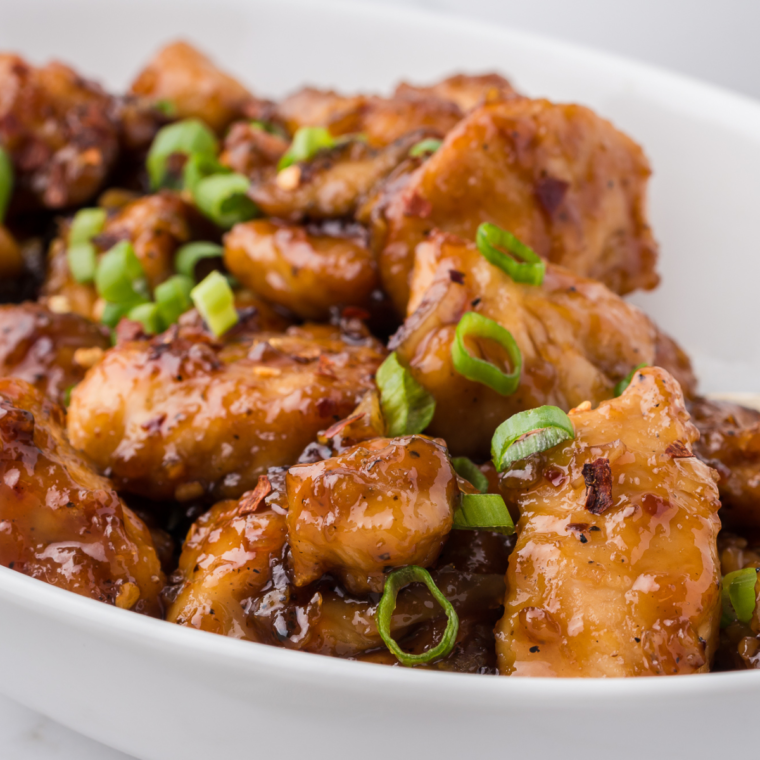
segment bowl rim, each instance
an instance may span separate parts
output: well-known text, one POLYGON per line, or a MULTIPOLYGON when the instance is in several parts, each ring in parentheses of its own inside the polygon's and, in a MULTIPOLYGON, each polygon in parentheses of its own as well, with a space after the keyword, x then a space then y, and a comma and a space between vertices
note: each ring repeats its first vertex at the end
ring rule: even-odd
MULTIPOLYGON (((244 641, 181 626, 113 607, 0 566, 0 603, 30 611, 35 615, 92 633, 105 632, 115 641, 128 641, 131 649, 149 648, 223 669, 250 672, 270 671, 293 682, 312 683, 324 689, 365 691, 368 686, 392 699, 402 686, 405 701, 418 697, 445 701, 451 687, 476 705, 493 706, 493 699, 517 697, 549 707, 567 707, 567 697, 606 698, 613 696, 638 702, 645 696, 687 697, 758 692, 760 672, 740 671, 698 674, 685 678, 575 678, 485 677, 474 674, 422 671, 347 660, 244 641)), ((487 38, 548 51, 588 67, 603 66, 610 76, 633 80, 648 88, 649 95, 677 105, 683 113, 712 120, 724 129, 743 132, 760 141, 760 103, 749 97, 665 68, 571 42, 466 17, 446 9, 435 13, 424 9, 364 2, 359 6, 347 0, 319 0, 320 13, 349 16, 369 22, 373 19, 406 23, 487 38)), ((277 5, 313 12, 316 5, 306 0, 278 0, 277 5)), ((267 0, 220 0, 220 4, 247 7, 268 5, 267 0)), ((167 0, 163 5, 206 5, 205 0, 167 0)), ((111 0, 111 4, 134 5, 134 0, 111 0)))

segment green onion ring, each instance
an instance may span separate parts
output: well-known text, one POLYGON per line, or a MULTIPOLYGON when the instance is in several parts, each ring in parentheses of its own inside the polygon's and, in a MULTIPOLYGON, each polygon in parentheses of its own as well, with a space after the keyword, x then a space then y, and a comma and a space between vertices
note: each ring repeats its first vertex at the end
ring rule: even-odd
POLYGON ((302 127, 295 132, 290 146, 278 163, 278 170, 280 171, 296 163, 310 160, 321 150, 335 147, 336 141, 327 129, 323 127, 302 127))
POLYGON ((489 485, 488 479, 474 463, 467 457, 455 457, 451 459, 452 465, 457 474, 469 482, 481 493, 486 493, 488 489, 489 485))
POLYGON ((210 175, 198 181, 194 189, 193 198, 199 210, 218 226, 227 229, 238 223, 253 219, 258 213, 258 209, 254 202, 246 195, 251 185, 249 179, 241 174, 230 173, 210 175))
POLYGON ((626 391, 636 373, 640 370, 648 366, 646 363, 642 363, 635 366, 628 375, 615 385, 614 392, 615 397, 619 397, 626 391))
POLYGON ((145 303, 134 307, 126 315, 128 319, 138 322, 142 325, 146 333, 151 334, 157 334, 162 331, 161 318, 157 304, 153 303, 145 303))
POLYGON ((179 274, 195 279, 195 268, 202 259, 223 257, 224 253, 224 247, 215 243, 203 241, 184 244, 177 252, 174 263, 175 269, 179 274))
POLYGON ((491 223, 482 223, 478 228, 476 235, 476 244, 481 254, 492 264, 498 267, 508 274, 514 281, 537 286, 542 284, 546 268, 545 262, 527 245, 523 243, 511 233, 491 223), (498 249, 505 249, 512 255, 507 255, 498 249))
POLYGON ((170 156, 174 154, 182 154, 187 156, 200 155, 215 159, 218 151, 218 143, 214 134, 204 123, 197 119, 187 119, 166 126, 159 130, 154 139, 148 154, 146 164, 152 187, 155 190, 165 186, 177 184, 167 174, 167 163, 170 156))
POLYGON ((381 637, 386 646, 403 665, 410 666, 427 663, 448 655, 455 645, 459 627, 459 618, 453 606, 438 588, 427 570, 418 566, 408 566, 392 571, 387 577, 382 597, 378 605, 375 618, 377 627, 381 637), (396 604, 397 595, 402 588, 413 582, 424 583, 434 598, 442 607, 448 619, 447 625, 440 642, 433 648, 424 653, 415 655, 404 652, 391 636, 391 620, 396 604))
POLYGON ((194 285, 194 280, 184 275, 174 275, 156 287, 154 293, 155 302, 161 319, 162 329, 166 329, 177 322, 182 314, 192 308, 192 302, 190 294, 194 285))
POLYGON ((192 301, 213 334, 218 337, 223 334, 238 322, 238 316, 234 304, 234 295, 225 277, 219 271, 213 271, 199 284, 194 287, 190 294, 192 301))
POLYGON ((453 523, 453 529, 464 530, 488 530, 508 535, 514 534, 514 524, 504 501, 500 495, 480 493, 482 494, 461 494, 460 503, 454 514, 453 523))
POLYGON ((439 149, 442 144, 441 140, 432 138, 428 138, 422 140, 411 147, 408 154, 412 157, 420 157, 424 155, 434 153, 439 149))
POLYGON ((492 458, 497 471, 502 472, 513 463, 535 453, 549 449, 564 441, 576 438, 572 421, 562 410, 553 406, 543 406, 515 414, 499 426, 493 435, 491 447, 492 458))
POLYGON ((74 215, 70 227, 68 237, 67 260, 69 270, 74 280, 80 283, 89 283, 94 280, 97 267, 97 252, 94 245, 89 241, 103 230, 107 216, 106 210, 98 208, 86 208, 79 211, 74 215))
POLYGON ((98 294, 107 301, 115 303, 133 302, 136 298, 147 294, 141 292, 143 284, 142 280, 144 273, 141 263, 137 258, 131 243, 127 241, 120 241, 107 252, 101 258, 95 274, 95 283, 98 294))
POLYGON ((380 393, 380 402, 388 436, 395 437, 420 433, 429 425, 434 415, 436 404, 434 398, 413 377, 408 369, 401 365, 395 351, 384 360, 376 373, 376 383, 380 393))
POLYGON ((507 396, 513 394, 519 386, 522 367, 522 354, 510 332, 494 321, 476 312, 467 312, 462 317, 456 329, 455 338, 451 347, 451 354, 454 366, 457 372, 468 379, 486 385, 502 395, 507 396), (493 340, 506 350, 513 367, 512 373, 507 374, 488 361, 474 357, 466 350, 465 337, 479 337, 493 340))
POLYGON ((12 194, 14 182, 14 174, 13 165, 7 152, 0 145, 0 225, 4 220, 6 211, 10 202, 12 194))
POLYGON ((736 620, 746 623, 751 621, 754 613, 757 599, 755 591, 759 568, 750 567, 731 572, 725 575, 722 580, 722 610, 721 627, 725 627, 736 620))

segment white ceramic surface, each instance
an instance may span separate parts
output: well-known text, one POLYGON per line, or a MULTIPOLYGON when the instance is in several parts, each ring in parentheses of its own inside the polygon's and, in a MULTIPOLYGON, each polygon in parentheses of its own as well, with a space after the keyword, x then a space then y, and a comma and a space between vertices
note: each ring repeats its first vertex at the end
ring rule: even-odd
MULTIPOLYGON (((239 642, 154 621, 69 594, 0 567, 0 690, 70 727, 145 760, 278 756, 282 758, 442 758, 529 752, 536 758, 714 758, 718 753, 747 752, 756 744, 754 722, 760 690, 760 673, 715 674, 685 678, 596 681, 505 679, 410 671, 339 661, 239 642)), ((502 29, 413 12, 346 5, 253 0, 109 1, 0 0, 0 49, 14 48, 38 60, 59 56, 113 85, 123 85, 151 50, 170 37, 190 36, 261 93, 276 95, 307 82, 350 89, 386 88, 402 77, 422 81, 456 70, 499 69, 528 93, 589 104, 644 144, 656 171, 651 198, 653 225, 662 245, 663 286, 655 293, 635 298, 695 356, 705 390, 754 392, 760 364, 760 335, 754 328, 760 258, 755 254, 757 210, 760 206, 760 105, 648 67, 502 29)))

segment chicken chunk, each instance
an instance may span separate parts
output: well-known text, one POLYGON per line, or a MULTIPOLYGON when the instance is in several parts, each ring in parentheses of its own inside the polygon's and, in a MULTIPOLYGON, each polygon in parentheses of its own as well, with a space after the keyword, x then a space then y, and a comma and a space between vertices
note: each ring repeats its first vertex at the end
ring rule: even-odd
POLYGON ((701 434, 693 449, 698 457, 717 470, 720 476, 719 488, 722 505, 721 516, 724 523, 739 529, 760 529, 760 412, 732 403, 699 398, 694 400, 689 407, 694 423, 701 434))
POLYGON ((404 136, 384 148, 373 148, 359 140, 353 140, 319 152, 312 160, 294 165, 278 173, 274 169, 263 173, 261 181, 252 185, 249 195, 266 215, 294 222, 310 219, 324 219, 345 217, 354 214, 363 201, 382 180, 407 159, 410 149, 430 133, 419 131, 404 136))
POLYGON ((650 168, 640 146, 591 111, 577 105, 557 105, 544 100, 513 98, 477 107, 448 134, 442 146, 393 192, 386 195, 374 214, 374 245, 379 252, 381 278, 400 314, 406 311, 415 247, 435 228, 473 240, 478 226, 487 221, 507 229, 549 261, 563 265, 579 275, 600 280, 615 292, 623 294, 639 288, 653 289, 659 279, 655 271, 657 248, 646 219, 645 194, 650 168))
POLYGON ((296 586, 306 585, 328 572, 335 572, 349 591, 360 594, 383 589, 386 574, 393 568, 412 564, 427 567, 434 562, 452 525, 455 500, 459 493, 456 476, 443 443, 419 435, 393 439, 382 438, 359 444, 340 455, 317 463, 297 465, 289 469, 287 478, 288 512, 287 520, 296 586))
POLYGON ((664 370, 653 368, 638 371, 625 394, 592 410, 575 410, 571 413, 576 439, 517 463, 502 475, 502 492, 520 511, 517 542, 506 577, 505 613, 496 631, 500 673, 507 675, 586 677, 665 675, 707 672, 717 643, 721 608, 719 567, 716 544, 720 524, 714 471, 695 457, 690 448, 699 435, 688 417, 678 385, 664 370))
POLYGON ((464 113, 483 103, 518 95, 509 81, 497 73, 490 73, 480 75, 470 75, 462 74, 454 75, 430 86, 418 86, 403 82, 395 90, 394 97, 399 98, 437 97, 456 104, 464 113))
MULTIPOLYGON (((416 379, 437 399, 436 412, 428 432, 447 441, 453 455, 487 459, 494 429, 511 414, 548 403, 567 410, 587 400, 596 403, 613 395, 615 385, 637 365, 658 362, 658 346, 662 341, 656 328, 646 316, 599 283, 576 276, 561 268, 548 265, 542 286, 518 283, 484 258, 473 244, 466 244, 452 236, 437 233, 419 247, 410 306, 417 308, 389 344, 416 379), (519 388, 511 395, 503 396, 485 385, 469 380, 455 370, 451 350, 458 322, 470 310, 495 321, 510 332, 521 352, 523 364, 519 388)), ((482 340, 476 348, 501 364, 493 346, 482 340)))
POLYGON ((111 345, 107 330, 75 314, 56 314, 39 305, 32 303, 25 304, 0 306, 0 377, 15 377, 29 382, 55 402, 63 403, 68 390, 83 378, 86 370, 111 345))
POLYGON ((210 59, 186 42, 178 41, 163 48, 137 77, 130 87, 131 93, 155 101, 168 101, 172 106, 178 118, 200 118, 212 128, 220 134, 233 120, 244 117, 246 109, 255 99, 247 89, 235 79, 218 68, 210 59))
POLYGON ((8 152, 13 163, 16 177, 14 203, 15 208, 42 207, 57 209, 85 203, 96 194, 116 162, 119 151, 119 127, 111 98, 97 85, 81 77, 66 65, 55 62, 41 68, 34 68, 16 55, 0 54, 0 143, 8 152))
POLYGON ((0 279, 6 280, 14 278, 22 274, 24 267, 24 262, 20 246, 8 229, 0 223, 0 279))
POLYGON ((281 334, 232 333, 222 344, 196 326, 178 326, 150 340, 142 337, 121 342, 93 367, 72 394, 67 427, 73 445, 91 455, 98 466, 109 471, 119 488, 154 499, 233 498, 252 488, 268 467, 291 464, 318 432, 349 413, 369 386, 385 352, 373 339, 356 335, 344 340, 338 328, 316 325, 292 328, 281 334))
POLYGON ((265 170, 275 168, 283 155, 288 149, 289 143, 282 135, 269 132, 255 124, 244 122, 239 122, 232 125, 225 139, 220 157, 220 162, 234 171, 258 181, 265 170))
POLYGON ((327 320, 332 307, 345 305, 366 306, 378 284, 376 264, 358 228, 355 235, 350 227, 344 235, 330 234, 332 229, 308 228, 263 220, 258 220, 237 225, 225 238, 225 266, 246 287, 270 302, 282 306, 303 319, 327 320))
POLYGON ((88 460, 74 451, 65 439, 63 410, 23 380, 6 378, 0 380, 0 564, 48 583, 100 601, 153 616, 161 615, 160 592, 165 581, 148 529, 136 515, 123 504, 108 480, 96 474, 88 460))
MULTIPOLYGON (((132 243, 135 253, 143 268, 150 290, 174 274, 174 254, 181 245, 190 240, 197 228, 195 213, 179 196, 168 191, 135 199, 110 215, 101 234, 92 239, 97 251, 102 254, 124 239, 132 243)), ((77 282, 70 273, 67 256, 68 228, 64 227, 62 235, 51 244, 47 278, 42 289, 43 302, 49 303, 53 296, 58 310, 68 310, 91 319, 99 320, 101 307, 94 285, 77 282)))

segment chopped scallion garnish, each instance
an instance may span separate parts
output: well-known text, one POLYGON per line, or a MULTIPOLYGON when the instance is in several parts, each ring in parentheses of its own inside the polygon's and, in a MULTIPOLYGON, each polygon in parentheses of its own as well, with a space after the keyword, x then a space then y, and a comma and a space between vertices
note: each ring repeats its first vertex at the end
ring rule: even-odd
POLYGON ((106 303, 101 317, 101 323, 111 328, 115 328, 123 317, 128 315, 130 311, 140 305, 147 303, 147 299, 137 296, 133 300, 119 303, 109 302, 106 303))
POLYGON ((70 273, 75 280, 80 283, 89 283, 94 280, 97 266, 97 252, 90 240, 103 230, 107 216, 106 210, 98 208, 87 208, 77 212, 73 218, 69 229, 67 255, 67 261, 70 273))
POLYGON ((140 298, 145 299, 147 294, 143 278, 144 274, 142 266, 136 256, 132 245, 127 241, 121 241, 104 254, 99 263, 95 277, 95 283, 98 294, 107 301, 120 304, 132 302, 140 298))
POLYGON ((649 366, 645 363, 641 363, 634 367, 628 375, 616 384, 614 391, 615 397, 619 397, 626 391, 636 373, 641 369, 649 366))
POLYGON ((758 573, 758 568, 750 567, 731 572, 725 575, 722 580, 722 610, 721 627, 725 627, 736 620, 746 623, 751 621, 754 613, 757 599, 756 588, 758 573))
POLYGON ((513 394, 519 385, 522 367, 522 354, 510 332, 494 321, 476 312, 467 312, 462 317, 456 329, 455 338, 451 347, 451 355, 456 372, 471 380, 485 385, 505 396, 513 394), (512 365, 512 372, 505 373, 490 361, 472 356, 467 349, 465 342, 468 339, 484 339, 492 341, 503 349, 512 365))
POLYGON ((202 154, 194 154, 188 158, 184 166, 183 173, 183 188, 194 194, 198 184, 205 178, 219 174, 230 174, 231 170, 223 165, 213 156, 202 154))
POLYGON ((190 309, 192 305, 190 294, 194 285, 194 280, 184 275, 174 275, 156 287, 154 293, 155 302, 162 322, 162 330, 177 322, 180 316, 190 309))
POLYGON ((381 637, 386 646, 403 665, 410 666, 427 663, 448 655, 455 645, 459 627, 459 618, 453 606, 438 588, 427 570, 418 566, 409 566, 393 570, 387 577, 383 593, 376 612, 376 624, 381 637), (399 591, 409 584, 416 582, 424 583, 433 597, 442 607, 448 619, 447 625, 440 642, 435 647, 421 654, 410 654, 402 650, 392 636, 391 621, 399 591))
POLYGON ((489 487, 489 483, 487 478, 477 466, 468 457, 456 457, 451 459, 452 465, 457 474, 469 482, 481 493, 486 493, 489 487))
POLYGON ((95 277, 97 265, 97 252, 94 245, 90 242, 83 242, 69 246, 66 253, 69 272, 75 281, 81 283, 91 283, 95 277))
POLYGON ((162 331, 162 323, 157 304, 153 303, 144 303, 133 308, 126 314, 127 318, 140 323, 148 334, 156 334, 162 331))
POLYGON ((255 204, 247 195, 251 183, 244 175, 233 173, 228 174, 215 174, 200 180, 195 187, 193 194, 196 205, 200 211, 218 226, 227 229, 238 223, 252 219, 259 213, 255 204))
POLYGON ((413 157, 420 157, 424 155, 435 153, 439 149, 442 144, 442 140, 431 138, 421 140, 409 149, 409 155, 413 157))
POLYGON ((454 513, 453 522, 453 528, 461 530, 488 530, 509 535, 514 532, 514 524, 504 501, 500 495, 480 493, 482 494, 462 494, 460 504, 454 513))
POLYGON ((199 284, 194 287, 190 294, 193 302, 209 328, 214 335, 218 337, 224 333, 237 323, 238 317, 234 304, 234 294, 224 276, 219 271, 213 271, 199 284))
POLYGON ((168 159, 174 154, 181 154, 187 157, 198 155, 215 158, 218 150, 218 143, 213 133, 204 123, 197 119, 187 119, 164 127, 158 132, 151 146, 147 159, 147 168, 153 189, 164 187, 174 187, 176 190, 181 183, 179 177, 170 176, 167 166, 168 159))
POLYGON ((376 373, 376 382, 380 393, 381 407, 386 425, 387 433, 390 437, 395 437, 420 433, 431 423, 435 410, 435 400, 412 376, 409 370, 401 365, 395 352, 387 357, 376 373))
POLYGON ((175 268, 178 273, 191 278, 195 281, 195 270, 197 263, 204 259, 211 258, 223 257, 224 253, 224 248, 217 244, 205 241, 200 241, 183 245, 178 251, 175 258, 175 268))
POLYGON ((4 221, 6 211, 11 199, 14 181, 14 174, 12 162, 7 152, 0 145, 0 224, 4 221))
POLYGON ((153 102, 153 107, 164 115, 169 118, 174 118, 177 114, 177 109, 175 104, 170 100, 164 99, 153 102))
POLYGON ((493 224, 483 222, 478 228, 476 235, 476 244, 481 254, 492 264, 498 267, 508 274, 514 281, 534 285, 539 285, 543 282, 546 266, 545 262, 527 245, 523 243, 511 233, 493 224), (508 251, 509 255, 500 249, 508 251))
POLYGON ((553 406, 544 406, 515 414, 498 427, 493 435, 491 447, 493 462, 498 472, 502 472, 512 464, 532 454, 546 450, 575 437, 575 430, 572 422, 562 410, 553 406))
POLYGON ((295 163, 307 161, 314 157, 321 150, 335 147, 336 141, 327 129, 323 127, 301 127, 294 135, 290 147, 281 158, 278 164, 278 170, 284 169, 295 163))

